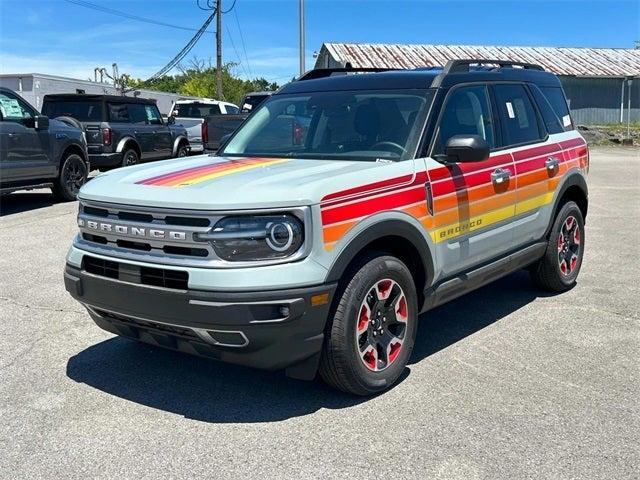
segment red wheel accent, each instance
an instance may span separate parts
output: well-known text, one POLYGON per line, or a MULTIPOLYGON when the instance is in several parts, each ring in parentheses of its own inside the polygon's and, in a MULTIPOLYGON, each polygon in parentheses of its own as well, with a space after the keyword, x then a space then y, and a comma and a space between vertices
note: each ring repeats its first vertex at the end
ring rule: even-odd
POLYGON ((578 266, 579 260, 579 256, 581 245, 581 237, 580 226, 577 220, 574 216, 570 215, 566 219, 563 224, 558 235, 558 241, 557 245, 558 255, 558 264, 561 273, 566 276, 571 275, 578 266))
POLYGON ((367 369, 377 372, 388 368, 398 357, 401 352, 408 326, 409 314, 408 302, 404 292, 396 281, 389 279, 382 279, 373 285, 368 291, 360 307, 356 324, 355 341, 361 360, 367 369))

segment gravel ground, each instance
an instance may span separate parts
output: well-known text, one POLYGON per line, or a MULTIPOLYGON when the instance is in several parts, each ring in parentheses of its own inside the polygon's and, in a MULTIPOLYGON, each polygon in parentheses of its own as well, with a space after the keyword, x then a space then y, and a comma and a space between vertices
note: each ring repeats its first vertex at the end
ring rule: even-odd
POLYGON ((532 287, 525 272, 517 273, 422 316, 415 353, 400 385, 370 400, 337 393, 317 382, 292 381, 280 374, 251 370, 140 345, 102 332, 64 290, 62 276, 65 252, 75 231, 76 204, 54 204, 46 192, 12 194, 2 200, 0 224, 0 326, 0 478, 176 478, 180 477, 247 478, 414 478, 459 479, 570 478, 637 479, 640 466, 640 234, 640 149, 593 149, 590 182, 590 200, 584 266, 576 289, 559 296, 548 296, 532 287))

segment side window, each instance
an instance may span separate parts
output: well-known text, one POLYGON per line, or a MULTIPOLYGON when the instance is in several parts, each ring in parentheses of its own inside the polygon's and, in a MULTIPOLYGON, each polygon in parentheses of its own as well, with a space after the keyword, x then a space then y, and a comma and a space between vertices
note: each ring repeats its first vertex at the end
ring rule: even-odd
POLYGON ((147 123, 151 125, 162 125, 162 119, 157 107, 154 105, 144 105, 147 123))
POLYGON ((127 108, 129 117, 131 122, 135 124, 142 125, 147 125, 147 116, 146 112, 145 105, 132 103, 131 104, 127 104, 127 108))
POLYGON ((538 107, 546 127, 547 132, 550 134, 560 133, 564 131, 564 129, 556 113, 544 95, 536 85, 530 85, 530 90, 538 107))
POLYGON ((19 123, 23 123, 25 119, 32 119, 36 114, 27 104, 16 97, 11 96, 4 93, 0 93, 0 112, 4 121, 10 121, 19 123))
POLYGON ((497 105, 503 129, 503 135, 505 146, 516 145, 535 141, 543 138, 539 128, 536 113, 526 89, 522 85, 508 84, 499 84, 494 86, 497 105))
POLYGON ((562 89, 558 87, 542 87, 541 90, 549 102, 558 117, 562 122, 564 129, 569 130, 573 129, 573 125, 566 99, 562 89))
POLYGON ((127 109, 127 104, 121 104, 110 103, 108 104, 109 118, 111 122, 128 122, 130 121, 129 117, 129 113, 127 109))
POLYGON ((435 147, 434 154, 444 153, 444 148, 448 139, 455 135, 478 135, 485 139, 491 148, 495 147, 495 143, 490 104, 486 86, 479 85, 457 88, 451 93, 446 101, 441 118, 435 147))
POLYGON ((225 106, 226 114, 238 114, 239 112, 239 108, 233 105, 227 105, 225 106))

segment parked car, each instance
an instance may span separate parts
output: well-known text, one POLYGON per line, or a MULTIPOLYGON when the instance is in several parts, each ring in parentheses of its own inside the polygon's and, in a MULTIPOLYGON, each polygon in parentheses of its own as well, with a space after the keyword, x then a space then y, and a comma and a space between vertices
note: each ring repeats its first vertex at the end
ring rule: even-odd
POLYGON ((259 92, 250 92, 245 95, 240 103, 240 107, 241 113, 249 113, 258 106, 264 101, 271 96, 275 92, 269 91, 263 91, 259 92))
POLYGON ((61 121, 51 120, 47 117, 39 114, 37 110, 16 93, 6 88, 0 87, 0 193, 5 194, 18 190, 42 188, 51 188, 56 198, 65 201, 74 200, 81 186, 86 182, 89 168, 86 142, 82 130, 61 121))
POLYGON ((79 231, 68 254, 64 279, 68 292, 85 306, 97 325, 113 333, 163 347, 270 370, 284 369, 290 377, 312 379, 318 373, 330 385, 353 394, 368 395, 392 387, 404 370, 414 348, 419 314, 521 268, 527 268, 536 284, 552 293, 564 292, 575 285, 583 261, 588 195, 586 177, 589 166, 588 145, 573 126, 559 79, 539 66, 492 60, 458 60, 440 69, 352 74, 346 69, 313 71, 286 86, 260 105, 214 156, 199 156, 177 162, 111 172, 89 182, 80 192, 79 231))
POLYGON ((239 108, 235 105, 231 103, 207 99, 191 100, 187 99, 182 99, 173 103, 169 117, 169 123, 184 127, 187 131, 188 138, 190 145, 190 153, 200 153, 204 151, 204 144, 208 142, 208 127, 206 119, 211 116, 215 117, 229 115, 235 115, 239 113, 239 108))
POLYGON ((186 157, 189 151, 189 145, 186 129, 179 126, 169 125, 163 120, 154 100, 133 97, 85 94, 57 94, 44 96, 42 112, 52 118, 62 117, 68 122, 73 123, 85 131, 87 140, 89 157, 92 166, 104 170, 115 167, 133 165, 141 162, 178 157, 186 157))

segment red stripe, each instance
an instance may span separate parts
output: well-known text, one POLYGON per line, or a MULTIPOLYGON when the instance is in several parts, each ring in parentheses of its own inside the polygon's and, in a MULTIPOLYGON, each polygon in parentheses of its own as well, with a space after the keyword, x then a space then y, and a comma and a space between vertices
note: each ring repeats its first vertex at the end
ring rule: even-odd
POLYGON ((512 161, 510 154, 499 154, 491 157, 487 161, 462 164, 456 164, 440 167, 429 171, 429 176, 432 182, 433 182, 443 179, 455 177, 461 177, 473 172, 487 168, 503 166, 504 164, 510 165, 512 161))
POLYGON ((425 201, 426 197, 425 189, 421 186, 417 186, 406 191, 402 191, 389 194, 379 197, 362 200, 355 203, 324 210, 322 212, 322 222, 325 226, 331 224, 351 219, 367 216, 380 211, 388 210, 397 208, 417 202, 425 201))
POLYGON ((576 138, 568 140, 567 140, 560 142, 560 146, 565 149, 575 147, 582 146, 586 146, 586 142, 581 138, 576 138))
POLYGON ((553 154, 551 153, 559 152, 561 149, 559 145, 554 143, 554 144, 543 145, 538 147, 531 148, 514 152, 511 153, 516 161, 539 156, 553 154))
POLYGON ((413 177, 413 175, 407 175, 399 177, 364 185, 341 191, 332 193, 327 195, 322 198, 321 202, 328 201, 334 199, 341 199, 344 197, 361 193, 368 193, 372 190, 375 190, 387 187, 402 185, 410 181, 413 177))

